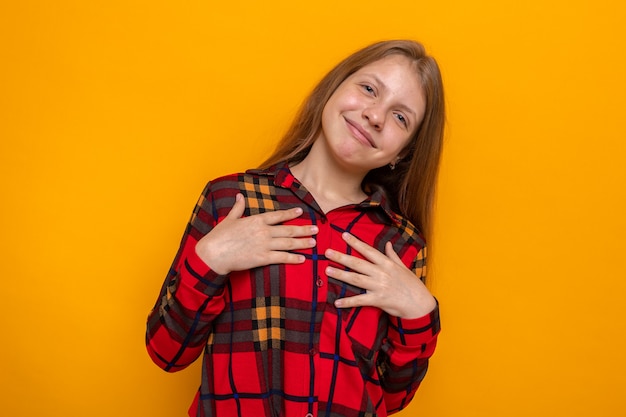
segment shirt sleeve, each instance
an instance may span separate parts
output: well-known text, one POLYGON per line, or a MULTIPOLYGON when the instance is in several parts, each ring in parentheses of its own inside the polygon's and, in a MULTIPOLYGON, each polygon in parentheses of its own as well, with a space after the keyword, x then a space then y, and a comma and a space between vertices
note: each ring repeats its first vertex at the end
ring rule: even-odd
POLYGON ((224 289, 227 276, 217 274, 206 265, 195 252, 196 243, 217 224, 218 211, 216 210, 210 182, 205 188, 195 208, 181 241, 179 249, 163 284, 154 308, 150 312, 147 320, 146 345, 148 353, 153 361, 165 371, 174 372, 183 369, 196 360, 201 353, 210 334, 212 321, 221 313, 224 307, 224 289))
MULTIPOLYGON (((440 330, 439 307, 438 301, 435 309, 423 317, 412 319, 406 319, 390 316, 387 336, 383 342, 382 349, 379 359, 379 375, 384 392, 387 409, 390 414, 401 410, 410 402, 427 372, 429 359, 433 355, 440 330)), ((426 248, 422 248, 419 252, 414 264, 414 270, 420 279, 425 280, 425 258, 426 248)))

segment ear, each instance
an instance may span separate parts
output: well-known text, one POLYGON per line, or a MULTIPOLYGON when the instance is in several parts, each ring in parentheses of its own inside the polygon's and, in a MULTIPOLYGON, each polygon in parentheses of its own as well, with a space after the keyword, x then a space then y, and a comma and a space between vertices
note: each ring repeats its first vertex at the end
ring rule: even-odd
POLYGON ((402 159, 403 159, 403 154, 401 153, 393 159, 392 160, 390 163, 390 164, 395 165, 402 159))
POLYGON ((413 140, 403 148, 399 153, 394 161, 394 163, 396 163, 403 159, 410 156, 413 150, 414 146, 411 145, 415 145, 414 144, 413 140))

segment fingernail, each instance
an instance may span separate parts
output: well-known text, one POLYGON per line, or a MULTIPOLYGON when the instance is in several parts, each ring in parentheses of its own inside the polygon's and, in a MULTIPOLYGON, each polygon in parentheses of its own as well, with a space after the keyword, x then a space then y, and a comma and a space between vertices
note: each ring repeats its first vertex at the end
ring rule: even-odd
POLYGON ((312 234, 316 234, 320 231, 319 230, 317 226, 312 226, 311 228, 311 232, 312 234))
POLYGON ((309 244, 312 248, 313 247, 316 245, 316 240, 312 238, 309 240, 309 244))
POLYGON ((341 299, 337 299, 339 300, 335 300, 334 305, 339 308, 343 306, 343 303, 341 299))
POLYGON ((344 232, 342 235, 342 237, 344 240, 348 240, 351 236, 348 232, 344 232))
POLYGON ((295 209, 295 210, 297 214, 302 214, 302 208, 298 207, 295 209))

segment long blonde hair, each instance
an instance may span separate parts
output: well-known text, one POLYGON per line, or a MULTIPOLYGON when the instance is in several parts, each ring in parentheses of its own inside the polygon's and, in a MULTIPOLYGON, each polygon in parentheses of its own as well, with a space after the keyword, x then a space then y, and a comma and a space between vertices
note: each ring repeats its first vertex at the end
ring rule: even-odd
POLYGON ((371 170, 365 177, 362 185, 364 189, 381 188, 386 194, 394 209, 407 218, 429 239, 432 228, 432 215, 438 169, 442 147, 445 118, 445 107, 442 80, 438 65, 434 59, 426 54, 425 49, 420 43, 409 40, 392 40, 375 43, 358 51, 342 61, 323 78, 304 102, 290 127, 271 156, 260 165, 263 169, 280 162, 300 162, 305 158, 322 128, 322 112, 327 102, 340 84, 351 75, 363 67, 388 56, 396 54, 409 58, 413 63, 422 86, 426 102, 424 118, 403 154, 406 155, 396 165, 394 171, 387 166, 371 170))

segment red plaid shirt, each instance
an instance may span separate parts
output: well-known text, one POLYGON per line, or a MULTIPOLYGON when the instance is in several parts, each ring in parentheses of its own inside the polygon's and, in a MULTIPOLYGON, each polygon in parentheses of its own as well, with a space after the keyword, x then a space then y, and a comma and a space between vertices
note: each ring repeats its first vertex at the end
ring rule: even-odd
POLYGON ((404 408, 412 398, 426 372, 429 358, 433 353, 439 329, 438 307, 427 316, 410 320, 393 317, 374 307, 336 309, 333 304, 335 299, 360 293, 364 290, 327 277, 324 272, 330 262, 323 254, 327 248, 358 256, 340 237, 345 230, 383 252, 385 243, 390 240, 404 263, 422 279, 425 275, 425 246, 420 234, 407 220, 390 211, 382 195, 376 192, 360 204, 341 207, 324 214, 311 195, 293 176, 285 164, 272 169, 250 171, 220 178, 209 183, 202 194, 182 239, 181 245, 154 308, 148 318, 146 340, 148 352, 155 363, 167 371, 178 371, 192 363, 204 351, 201 385, 189 412, 189 416, 280 416, 293 417, 384 416, 404 408), (213 272, 195 253, 195 244, 229 213, 238 192, 246 198, 246 216, 276 210, 302 206, 304 215, 286 224, 314 224, 320 227, 315 248, 299 251, 307 258, 303 264, 265 266, 224 276, 213 272))

